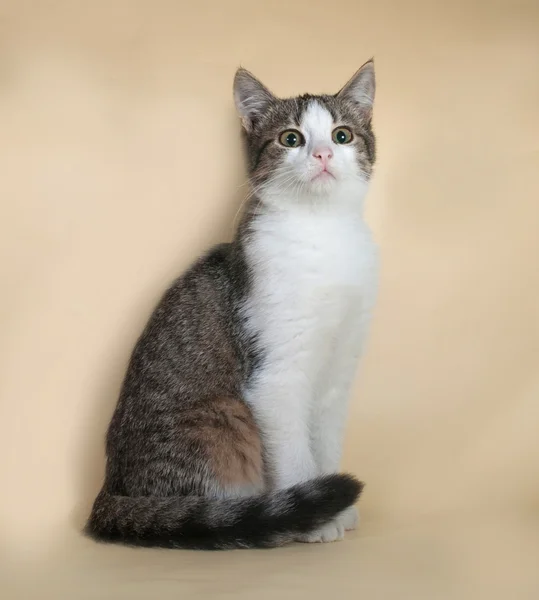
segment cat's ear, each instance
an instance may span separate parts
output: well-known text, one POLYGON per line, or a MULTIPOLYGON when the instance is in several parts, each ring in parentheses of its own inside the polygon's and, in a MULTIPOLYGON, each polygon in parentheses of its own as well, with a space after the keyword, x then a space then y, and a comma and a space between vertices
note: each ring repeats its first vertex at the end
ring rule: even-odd
POLYGON ((375 92, 375 81, 374 60, 372 58, 360 68, 336 95, 339 98, 354 102, 369 118, 372 114, 375 92))
POLYGON ((249 132, 252 128, 254 123, 275 99, 274 95, 257 79, 246 69, 239 68, 236 73, 234 81, 234 97, 237 111, 242 121, 244 128, 249 132))

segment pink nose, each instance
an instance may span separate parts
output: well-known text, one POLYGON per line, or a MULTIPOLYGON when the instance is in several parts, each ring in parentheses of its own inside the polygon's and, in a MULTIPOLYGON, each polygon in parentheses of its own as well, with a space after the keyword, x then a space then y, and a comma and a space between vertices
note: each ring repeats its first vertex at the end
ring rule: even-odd
POLYGON ((331 149, 327 148, 318 148, 313 151, 312 156, 321 162, 324 167, 326 167, 333 155, 331 149))

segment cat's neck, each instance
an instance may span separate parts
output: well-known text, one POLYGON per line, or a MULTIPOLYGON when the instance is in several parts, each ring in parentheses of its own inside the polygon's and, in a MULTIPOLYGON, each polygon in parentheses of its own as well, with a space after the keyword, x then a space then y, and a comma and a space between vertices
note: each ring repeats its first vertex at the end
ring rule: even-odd
POLYGON ((290 229, 292 225, 300 238, 302 230, 310 230, 313 226, 322 233, 326 228, 336 232, 341 226, 346 230, 351 226, 360 231, 367 228, 363 218, 363 198, 354 198, 349 201, 339 198, 317 198, 310 202, 289 202, 278 204, 259 198, 253 197, 249 201, 244 211, 235 235, 235 243, 239 249, 250 243, 252 236, 267 233, 273 237, 282 235, 286 237, 290 235, 290 229))
POLYGON ((292 215, 299 217, 304 216, 310 218, 319 216, 321 218, 333 218, 340 215, 344 218, 357 217, 363 217, 365 191, 356 189, 350 190, 340 190, 330 195, 303 196, 282 194, 268 195, 251 198, 248 203, 244 212, 243 218, 245 222, 250 222, 258 217, 266 215, 276 218, 287 218, 292 215))

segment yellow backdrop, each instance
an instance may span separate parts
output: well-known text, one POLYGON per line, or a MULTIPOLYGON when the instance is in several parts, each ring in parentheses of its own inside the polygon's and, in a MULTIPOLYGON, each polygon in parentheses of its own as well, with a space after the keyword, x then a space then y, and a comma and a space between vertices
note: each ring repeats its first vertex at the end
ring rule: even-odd
POLYGON ((39 598, 127 598, 230 597, 247 598, 355 596, 365 598, 537 598, 539 553, 539 7, 536 1, 264 0, 96 0, 92 2, 4 0, 0 5, 0 234, 2 277, 0 370, 1 536, 6 597, 27 582, 39 598), (383 262, 380 298, 367 354, 359 374, 348 430, 345 467, 365 480, 361 529, 337 545, 291 547, 270 552, 210 554, 134 550, 95 545, 78 534, 103 473, 103 439, 131 348, 163 288, 210 244, 228 239, 245 189, 239 135, 231 94, 232 77, 239 63, 250 69, 278 94, 336 91, 369 56, 375 55, 378 84, 375 119, 380 158, 368 202, 368 218, 380 243, 383 262))

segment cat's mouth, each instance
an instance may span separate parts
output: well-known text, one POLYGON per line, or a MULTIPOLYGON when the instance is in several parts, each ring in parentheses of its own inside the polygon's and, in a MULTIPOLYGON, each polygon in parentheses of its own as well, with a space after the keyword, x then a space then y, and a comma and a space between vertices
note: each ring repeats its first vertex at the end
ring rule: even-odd
POLYGON ((332 172, 326 168, 325 168, 321 170, 310 180, 313 181, 324 181, 335 180, 336 178, 332 172))

